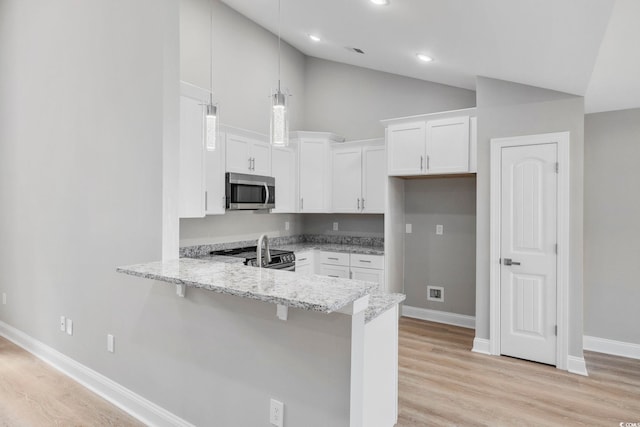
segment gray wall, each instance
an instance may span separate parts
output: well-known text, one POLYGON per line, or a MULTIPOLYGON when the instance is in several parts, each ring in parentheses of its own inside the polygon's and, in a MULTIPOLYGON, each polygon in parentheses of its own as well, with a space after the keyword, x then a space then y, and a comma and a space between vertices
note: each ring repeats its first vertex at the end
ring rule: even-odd
POLYGON ((302 231, 307 234, 322 234, 343 235, 367 237, 384 237, 384 215, 379 214, 305 214, 300 215, 302 222, 302 231), (333 222, 338 222, 339 231, 333 231, 333 222))
POLYGON ((412 234, 405 234, 404 292, 408 295, 404 305, 443 311, 471 316, 475 316, 476 234, 476 177, 461 177, 459 178, 438 178, 406 180, 405 185, 405 222, 412 224, 412 234), (427 285, 444 287, 444 302, 436 302, 427 300, 427 285), (443 225, 444 235, 436 235, 436 224, 443 225))
POLYGON ((637 306, 640 299, 639 279, 640 275, 640 193, 638 189, 638 161, 640 157, 640 109, 586 115, 585 120, 585 222, 584 226, 585 252, 584 304, 585 316, 585 335, 640 344, 640 311, 637 306))
POLYGON ((468 90, 348 65, 316 58, 308 57, 306 63, 305 130, 334 132, 350 140, 384 137, 384 128, 379 122, 383 119, 472 107, 475 106, 475 92, 468 90))
POLYGON ((287 323, 277 319, 273 305, 189 289, 186 299, 177 298, 174 287, 115 273, 116 266, 161 259, 162 251, 163 193, 163 132, 178 120, 178 2, 173 0, 96 0, 89 2, 70 0, 4 0, 0 2, 0 234, 0 291, 7 293, 7 305, 0 305, 0 320, 8 324, 197 425, 267 425, 270 396, 285 402, 285 425, 348 425, 350 342, 350 317, 338 314, 327 315, 291 310, 287 323), (58 330, 60 314, 74 320, 74 333, 71 337, 58 330), (106 352, 106 334, 116 336, 116 353, 106 352))
POLYGON ((566 131, 571 132, 570 151, 571 186, 570 207, 570 260, 569 355, 582 357, 583 307, 583 195, 584 135, 584 98, 499 80, 479 77, 477 81, 478 119, 477 223, 476 333, 476 337, 489 339, 489 265, 490 139, 494 138, 566 131))

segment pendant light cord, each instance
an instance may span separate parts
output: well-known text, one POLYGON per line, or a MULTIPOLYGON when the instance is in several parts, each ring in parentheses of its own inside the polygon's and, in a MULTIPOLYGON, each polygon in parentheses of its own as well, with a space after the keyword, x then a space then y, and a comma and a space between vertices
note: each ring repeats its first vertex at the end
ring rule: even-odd
POLYGON ((210 46, 210 85, 210 104, 213 105, 213 0, 210 0, 210 40, 209 38, 210 46))
POLYGON ((280 87, 281 71, 281 0, 278 0, 278 92, 280 92, 281 86, 280 87))

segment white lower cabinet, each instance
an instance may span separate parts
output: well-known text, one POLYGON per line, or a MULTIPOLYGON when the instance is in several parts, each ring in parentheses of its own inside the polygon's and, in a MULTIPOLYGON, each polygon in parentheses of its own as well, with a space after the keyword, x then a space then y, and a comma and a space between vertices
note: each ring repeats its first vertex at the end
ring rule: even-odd
POLYGON ((295 255, 296 258, 295 263, 295 272, 301 274, 309 276, 315 274, 315 256, 314 251, 305 251, 303 252, 296 252, 295 255))
POLYGON ((337 278, 350 278, 350 271, 349 266, 342 266, 322 264, 320 266, 320 270, 319 274, 325 276, 337 278))
MULTIPOLYGON (((317 274, 331 277, 344 278, 374 282, 380 285, 379 290, 384 291, 384 255, 353 254, 325 251, 320 251, 318 255, 318 267, 317 274)), ((298 271, 297 263, 296 265, 296 271, 298 271)))

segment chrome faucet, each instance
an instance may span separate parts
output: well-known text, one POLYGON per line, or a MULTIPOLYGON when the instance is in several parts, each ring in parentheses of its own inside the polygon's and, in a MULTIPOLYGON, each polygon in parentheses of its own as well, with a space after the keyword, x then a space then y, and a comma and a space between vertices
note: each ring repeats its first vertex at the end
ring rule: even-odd
POLYGON ((266 234, 262 234, 259 238, 257 242, 257 263, 258 267, 262 267, 269 264, 271 261, 271 256, 270 254, 268 238, 266 234), (265 251, 264 260, 262 254, 263 242, 265 246, 265 251))

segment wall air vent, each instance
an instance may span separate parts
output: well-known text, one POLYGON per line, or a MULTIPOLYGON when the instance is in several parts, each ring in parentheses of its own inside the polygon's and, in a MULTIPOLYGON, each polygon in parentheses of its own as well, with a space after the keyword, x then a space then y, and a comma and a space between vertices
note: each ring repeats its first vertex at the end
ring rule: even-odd
POLYGON ((344 47, 349 51, 360 54, 364 54, 365 53, 362 49, 354 47, 350 47, 346 46, 348 47, 344 47))

